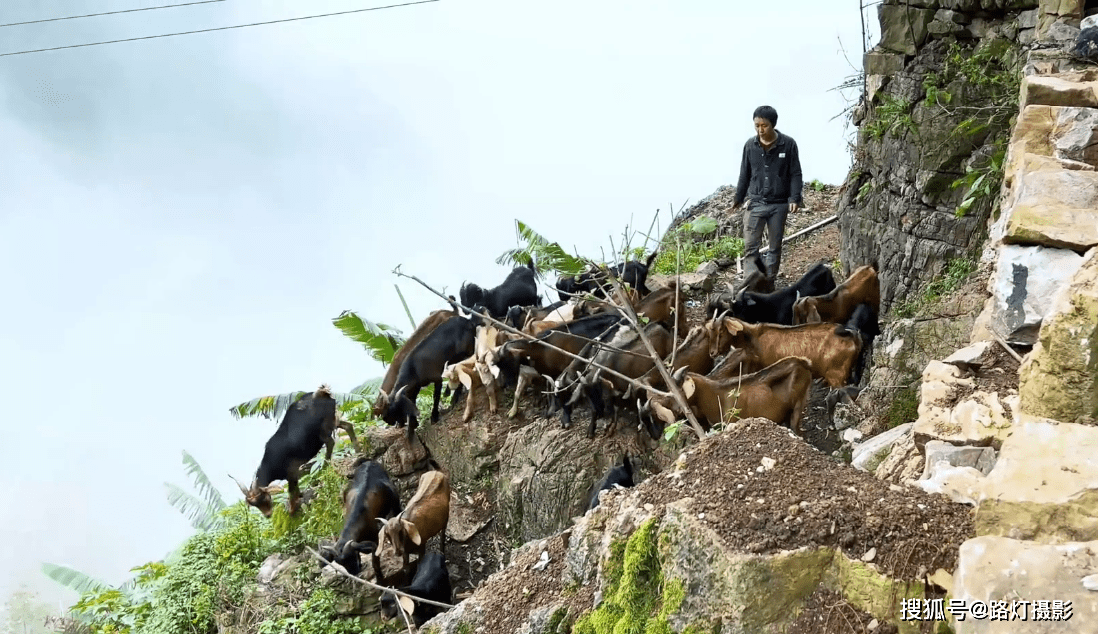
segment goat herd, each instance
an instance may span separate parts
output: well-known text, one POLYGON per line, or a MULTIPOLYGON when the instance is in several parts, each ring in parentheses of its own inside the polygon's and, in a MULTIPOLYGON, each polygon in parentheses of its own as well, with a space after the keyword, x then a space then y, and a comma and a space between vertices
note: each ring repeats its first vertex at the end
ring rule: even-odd
MULTIPOLYGON (((560 301, 542 308, 533 263, 513 269, 501 285, 487 290, 470 283, 460 287, 460 305, 450 296, 451 310, 437 310, 423 320, 393 358, 372 408, 374 416, 391 425, 406 426, 410 442, 417 426, 416 397, 424 386, 435 385, 431 420, 437 423, 443 379, 453 391, 452 404, 465 395, 464 421, 471 417, 475 396, 483 391, 493 414, 497 409, 499 389, 516 386, 510 417, 516 416, 522 392, 530 382, 546 382, 547 416, 560 409, 562 427, 570 427, 572 406, 583 397, 593 412, 586 436, 594 437, 597 419, 610 414, 606 435, 614 434, 620 409, 636 412, 638 427, 657 439, 665 426, 687 416, 657 367, 649 345, 678 385, 689 409, 704 428, 747 417, 765 417, 801 435, 800 423, 813 379, 821 379, 833 390, 827 399, 829 417, 837 399, 856 398, 867 349, 878 332, 879 283, 875 264, 858 268, 838 286, 829 267, 819 262, 790 287, 777 290, 757 257, 751 262, 756 270, 737 287, 710 299, 706 322, 687 331, 684 298, 675 281, 651 293, 645 285, 655 252, 644 261, 630 261, 601 272, 594 270, 556 280, 560 301), (626 303, 644 325, 631 326, 626 303)), ((385 583, 379 558, 389 550, 402 559, 402 577, 407 578, 410 553, 418 555, 411 584, 382 595, 382 615, 392 619, 399 608, 419 626, 441 609, 408 596, 449 604, 452 592, 443 554, 449 513, 450 481, 433 460, 412 498, 402 507, 397 490, 380 464, 359 457, 343 497, 345 525, 334 547, 320 549, 323 557, 357 576, 361 571, 360 554, 370 554, 375 580, 385 583), (427 539, 440 535, 440 552, 426 552, 427 539)), ((344 428, 357 452, 360 448, 352 426, 341 419, 327 385, 293 403, 268 443, 250 489, 240 485, 247 502, 270 518, 275 480, 288 480, 290 514, 298 512, 300 470, 324 445, 330 461, 335 427, 344 428)), ((632 467, 627 457, 596 486, 587 508, 598 505, 598 492, 615 484, 632 486, 632 467)))

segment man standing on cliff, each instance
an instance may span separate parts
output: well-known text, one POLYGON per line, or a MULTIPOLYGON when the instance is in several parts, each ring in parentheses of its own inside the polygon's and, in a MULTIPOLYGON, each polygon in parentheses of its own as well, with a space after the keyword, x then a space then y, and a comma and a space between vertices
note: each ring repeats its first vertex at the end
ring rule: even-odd
MULTIPOLYGON (((772 278, 776 277, 780 267, 782 244, 787 214, 795 211, 803 205, 802 195, 803 183, 798 148, 794 139, 775 130, 778 116, 774 107, 763 105, 754 110, 753 121, 757 134, 748 139, 744 145, 733 210, 743 205, 743 217, 745 248, 744 261, 748 262, 758 252, 764 226, 769 234, 769 249, 764 259, 767 270, 762 272, 772 278)), ((745 276, 752 271, 744 270, 745 276)))

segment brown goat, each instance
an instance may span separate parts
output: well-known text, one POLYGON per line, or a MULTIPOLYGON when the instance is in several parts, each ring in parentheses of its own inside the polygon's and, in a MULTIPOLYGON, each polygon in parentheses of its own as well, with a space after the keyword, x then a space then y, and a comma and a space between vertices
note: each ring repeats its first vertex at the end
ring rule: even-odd
MULTIPOLYGON (((755 373, 719 381, 694 373, 686 373, 681 387, 688 404, 702 422, 710 426, 723 422, 730 422, 744 418, 763 417, 783 425, 787 425, 800 437, 800 425, 812 380, 809 360, 801 357, 787 357, 755 373)), ((683 414, 673 399, 666 397, 653 397, 648 401, 652 411, 667 424, 671 424, 683 414)))
MULTIPOLYGON (((592 356, 592 361, 631 378, 636 379, 655 369, 655 362, 634 329, 628 329, 621 332, 605 347, 592 356)), ((592 403, 592 418, 588 433, 588 438, 593 438, 596 426, 596 408, 592 394, 605 388, 609 390, 612 401, 620 401, 615 405, 621 405, 625 394, 632 394, 632 384, 613 374, 602 372, 602 368, 590 367, 580 378, 580 382, 592 403)), ((661 359, 669 355, 673 346, 672 334, 660 323, 654 322, 646 326, 644 332, 657 356, 661 359)), ((616 428, 619 407, 614 407, 611 421, 606 430, 606 435, 611 436, 616 428)), ((574 398, 578 396, 581 391, 577 389, 574 398)))
POLYGON ((732 336, 732 345, 744 350, 746 355, 765 367, 789 356, 799 356, 809 360, 814 375, 825 380, 830 387, 839 388, 847 384, 848 379, 861 350, 861 337, 841 324, 820 323, 791 326, 772 324, 749 324, 734 318, 722 319, 722 325, 732 336))
POLYGON ((441 535, 441 551, 445 553, 445 531, 448 523, 451 487, 448 476, 439 470, 432 470, 421 475, 417 491, 401 513, 387 520, 378 520, 380 527, 378 543, 374 556, 381 557, 387 543, 391 546, 396 556, 402 557, 404 567, 407 568, 409 555, 413 553, 422 557, 426 549, 427 541, 435 535, 441 535))
POLYGON ((651 292, 633 305, 637 315, 646 317, 653 322, 663 323, 671 332, 677 323, 678 332, 680 337, 685 335, 688 327, 684 301, 685 293, 680 290, 677 294, 678 280, 672 280, 668 286, 651 292), (676 293, 678 300, 676 304, 676 293))
POLYGON ((457 315, 456 311, 443 309, 434 311, 425 318, 396 353, 383 379, 378 395, 372 407, 372 413, 374 417, 380 419, 388 409, 390 398, 390 392, 394 386, 402 364, 404 360, 417 345, 440 325, 452 317, 457 315))
POLYGON ((854 271, 847 280, 825 295, 804 297, 797 300, 793 307, 793 324, 820 323, 845 323, 850 320, 857 306, 862 303, 869 303, 874 319, 879 312, 880 298, 880 284, 876 270, 871 266, 861 266, 854 271))

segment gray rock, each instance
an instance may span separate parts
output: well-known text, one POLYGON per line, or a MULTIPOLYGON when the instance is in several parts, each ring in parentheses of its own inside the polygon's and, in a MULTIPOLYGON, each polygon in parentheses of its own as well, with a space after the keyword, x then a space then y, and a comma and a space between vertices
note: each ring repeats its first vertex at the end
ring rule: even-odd
POLYGON ((275 553, 267 557, 263 562, 257 575, 257 582, 261 584, 268 584, 274 579, 276 571, 283 562, 282 554, 275 553))
POLYGON ((1035 9, 1019 12, 1017 22, 1019 28, 1023 29, 1036 28, 1038 21, 1038 10, 1035 9))
POLYGON ((925 444, 926 459, 923 473, 920 479, 925 480, 931 477, 932 470, 938 463, 943 462, 951 466, 975 468, 985 453, 985 447, 957 446, 938 440, 930 440, 925 444))
POLYGON ((1058 109, 1056 122, 1049 136, 1056 158, 1085 163, 1092 166, 1098 164, 1098 108, 1063 107, 1058 109))
POLYGON ((712 261, 708 261, 699 265, 695 272, 700 275, 707 276, 711 276, 715 275, 719 272, 720 268, 716 262, 712 261))
POLYGON ((1082 263, 1083 257, 1071 250, 1005 245, 1001 249, 997 266, 989 283, 993 300, 990 326, 992 330, 1011 343, 1033 345, 1036 341, 1041 323, 1057 291, 1069 282, 1082 263))
POLYGON ((1073 45, 1080 34, 1080 28, 1073 26, 1062 20, 1057 20, 1049 26, 1045 32, 1043 39, 1054 42, 1069 43, 1073 45))
POLYGON ((997 461, 997 453, 994 448, 989 446, 984 448, 974 467, 985 476, 989 474, 994 467, 997 461))
POLYGON ((868 470, 868 465, 883 452, 911 432, 912 423, 907 423, 882 433, 854 446, 851 465, 863 471, 868 470))
POLYGON ((833 429, 841 431, 859 424, 865 419, 866 415, 864 411, 858 406, 840 402, 836 404, 833 422, 833 429))

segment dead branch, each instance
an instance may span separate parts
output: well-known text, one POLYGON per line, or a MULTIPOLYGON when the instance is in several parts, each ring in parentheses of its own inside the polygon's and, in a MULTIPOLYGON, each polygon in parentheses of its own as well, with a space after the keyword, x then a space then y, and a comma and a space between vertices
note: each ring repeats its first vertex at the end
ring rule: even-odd
MULTIPOLYGON (((657 390, 649 385, 641 383, 616 371, 564 350, 512 327, 492 317, 486 313, 477 313, 477 315, 501 329, 557 351, 571 358, 579 360, 613 375, 640 389, 644 389, 662 396, 668 396, 668 393, 657 390)), ((400 271, 399 266, 393 270, 394 274, 414 280, 432 293, 455 305, 460 306, 472 315, 472 309, 446 297, 415 276, 406 274, 400 271)), ((659 361, 658 366, 662 366, 662 360, 659 361)), ((612 302, 608 302, 611 306, 615 306, 612 302)), ((646 345, 650 345, 645 338, 646 345)), ((634 320, 632 325, 636 325, 634 320)))
MULTIPOLYGON (((331 567, 339 574, 353 580, 358 583, 382 592, 389 592, 398 596, 406 597, 418 602, 424 603, 447 609, 453 609, 455 606, 411 595, 390 587, 385 587, 350 574, 338 564, 331 567)), ((305 549, 321 561, 327 564, 333 563, 326 560, 315 550, 305 545, 305 549)))

